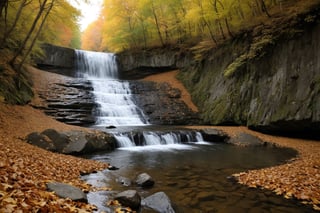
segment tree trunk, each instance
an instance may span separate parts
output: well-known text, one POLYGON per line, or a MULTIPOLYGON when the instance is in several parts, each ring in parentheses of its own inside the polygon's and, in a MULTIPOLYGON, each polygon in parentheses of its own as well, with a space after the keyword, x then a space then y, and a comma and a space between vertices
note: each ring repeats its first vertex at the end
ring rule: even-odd
MULTIPOLYGON (((225 36, 223 28, 220 20, 220 16, 217 5, 218 1, 216 0, 213 1, 215 2, 212 2, 213 7, 215 12, 217 16, 217 18, 216 22, 219 27, 219 30, 221 35, 224 40, 226 39, 226 36, 225 36)), ((222 3, 219 0, 219 4, 223 7, 222 3)))
POLYGON ((265 13, 270 19, 271 16, 265 4, 264 0, 260 0, 261 6, 262 11, 265 12, 265 13))
POLYGON ((0 3, 0 18, 2 18, 4 12, 5 13, 6 13, 8 5, 8 0, 1 0, 0 3))
POLYGON ((10 35, 15 28, 18 21, 19 20, 22 13, 23 8, 31 2, 32 1, 27 2, 27 0, 23 0, 18 9, 14 20, 12 24, 8 30, 7 28, 7 24, 5 24, 5 30, 4 28, 3 38, 1 40, 0 48, 2 48, 5 44, 6 40, 10 35))
POLYGON ((36 34, 33 39, 32 42, 28 48, 26 52, 23 57, 23 58, 18 67, 18 71, 20 71, 22 67, 28 56, 32 50, 36 42, 37 38, 38 38, 43 27, 49 14, 52 9, 54 5, 55 0, 52 0, 49 6, 41 23, 36 34))
POLYGON ((215 38, 214 33, 213 33, 211 28, 207 20, 205 19, 204 14, 204 10, 201 2, 199 1, 198 0, 198 4, 201 10, 201 18, 203 22, 203 26, 206 26, 208 28, 211 39, 213 40, 215 44, 217 44, 217 40, 215 38))
POLYGON ((230 29, 229 23, 227 18, 223 19, 225 20, 225 24, 229 35, 232 39, 234 37, 230 29))
POLYGON ((165 46, 162 36, 160 27, 157 15, 156 14, 156 13, 153 1, 152 2, 152 10, 155 21, 158 34, 160 41, 162 46, 165 46))
POLYGON ((14 67, 15 62, 17 58, 23 51, 35 28, 42 14, 45 9, 46 4, 48 0, 45 0, 41 3, 39 0, 40 6, 40 7, 36 17, 30 29, 22 43, 19 48, 15 53, 13 57, 9 62, 12 67, 14 67))
POLYGON ((238 0, 238 5, 239 7, 238 8, 239 14, 242 20, 245 19, 244 13, 242 8, 241 5, 240 0, 238 0))

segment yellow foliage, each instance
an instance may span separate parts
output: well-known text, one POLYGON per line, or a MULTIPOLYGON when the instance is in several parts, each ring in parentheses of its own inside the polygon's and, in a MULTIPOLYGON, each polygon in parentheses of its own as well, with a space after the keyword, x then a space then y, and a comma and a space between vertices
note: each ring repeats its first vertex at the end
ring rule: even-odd
POLYGON ((261 1, 243 0, 143 0, 104 0, 100 20, 103 20, 103 24, 96 22, 88 28, 83 38, 82 45, 87 49, 100 50, 119 51, 129 48, 144 48, 154 46, 168 45, 174 43, 199 42, 210 39, 215 43, 220 40, 226 39, 230 37, 242 27, 249 23, 257 17, 263 17, 268 15, 273 8, 279 8, 279 1, 265 0, 261 1), (101 32, 101 37, 98 36, 92 31, 101 32), (97 31, 97 26, 101 27, 97 31))

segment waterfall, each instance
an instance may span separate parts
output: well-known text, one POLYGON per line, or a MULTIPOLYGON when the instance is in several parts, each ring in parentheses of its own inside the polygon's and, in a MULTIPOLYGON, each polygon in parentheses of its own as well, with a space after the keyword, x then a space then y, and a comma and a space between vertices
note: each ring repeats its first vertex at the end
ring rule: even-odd
POLYGON ((134 103, 128 82, 118 80, 118 70, 115 55, 110 53, 91 52, 91 51, 76 50, 76 68, 78 77, 84 77, 91 81, 94 90, 93 92, 96 102, 99 106, 98 111, 96 115, 97 119, 96 126, 134 126, 147 124, 147 120, 141 109, 138 108, 134 103))
MULTIPOLYGON (((77 76, 88 79, 91 83, 93 87, 93 92, 96 102, 99 106, 96 115, 96 126, 124 126, 140 126, 148 124, 146 116, 143 113, 135 104, 130 89, 129 81, 122 81, 118 79, 118 69, 115 55, 110 53, 105 53, 77 50, 76 51, 76 66, 77 76)), ((131 147, 157 145, 171 145, 196 142, 204 142, 201 133, 194 131, 183 130, 167 131, 143 131, 137 131, 124 133, 114 132, 113 134, 117 142, 118 147, 131 147)))
POLYGON ((168 132, 148 131, 143 131, 141 132, 118 133, 113 134, 115 135, 114 136, 117 141, 118 146, 121 147, 131 147, 140 146, 161 145, 165 145, 180 144, 189 143, 204 142, 204 140, 200 132, 194 131, 172 131, 168 132))

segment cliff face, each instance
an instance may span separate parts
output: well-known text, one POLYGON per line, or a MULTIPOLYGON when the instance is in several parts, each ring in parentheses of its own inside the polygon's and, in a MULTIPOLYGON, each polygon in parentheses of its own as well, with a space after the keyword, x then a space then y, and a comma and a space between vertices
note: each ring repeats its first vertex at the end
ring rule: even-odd
MULTIPOLYGON (((201 117, 205 123, 215 125, 246 125, 258 130, 293 134, 308 133, 319 134, 320 130, 320 25, 316 22, 309 23, 306 18, 294 22, 295 26, 284 30, 284 35, 279 36, 266 33, 268 29, 264 29, 257 32, 255 30, 245 33, 229 42, 207 53, 201 61, 194 61, 190 53, 183 55, 170 53, 160 57, 162 62, 157 65, 162 68, 164 61, 171 62, 164 65, 181 68, 179 76, 190 92, 195 103, 201 111, 201 117)), ((128 69, 139 68, 139 65, 150 63, 150 59, 140 56, 122 57, 126 54, 121 54, 120 63, 126 64, 121 68, 128 69)), ((160 51, 155 51, 152 58, 157 58, 160 51)), ((154 60, 151 67, 158 67, 154 60)))
POLYGON ((231 76, 226 75, 226 70, 230 69, 230 64, 235 63, 239 56, 250 52, 243 53, 235 48, 243 45, 242 40, 234 41, 218 50, 213 52, 202 64, 197 64, 191 67, 186 67, 181 75, 181 77, 191 92, 195 102, 202 111, 202 117, 205 122, 215 125, 220 124, 237 124, 246 125, 259 130, 285 132, 290 131, 297 132, 320 131, 320 126, 320 25, 306 31, 299 37, 289 40, 281 40, 274 44, 268 47, 264 56, 248 61, 244 64, 237 67, 231 76))
POLYGON ((163 72, 176 69, 187 66, 193 61, 189 60, 192 59, 192 54, 187 54, 182 52, 178 49, 167 47, 169 48, 158 48, 149 50, 139 51, 132 51, 124 52, 117 54, 118 63, 120 72, 120 78, 129 80, 142 78, 149 75, 156 73, 163 72))
POLYGON ((36 59, 36 63, 38 67, 38 68, 49 71, 64 75, 70 76, 74 76, 75 75, 74 71, 75 61, 75 51, 74 49, 56 46, 49 44, 43 44, 42 48, 44 52, 44 57, 36 59))

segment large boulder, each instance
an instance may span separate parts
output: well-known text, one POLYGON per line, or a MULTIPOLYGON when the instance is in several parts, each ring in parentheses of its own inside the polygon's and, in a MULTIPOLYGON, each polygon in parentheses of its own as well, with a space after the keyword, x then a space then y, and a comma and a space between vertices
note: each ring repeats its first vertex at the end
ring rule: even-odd
POLYGON ((53 182, 51 183, 47 183, 47 188, 50 192, 51 191, 55 192, 56 195, 62 198, 68 198, 74 201, 86 202, 87 204, 87 195, 80 189, 71 185, 63 183, 53 182))
POLYGON ((170 198, 163 192, 158 192, 142 200, 142 202, 141 202, 143 207, 149 208, 156 211, 156 212, 163 213, 173 213, 175 212, 172 206, 170 198))
POLYGON ((38 132, 33 132, 27 136, 27 142, 33 145, 41 148, 44 149, 51 151, 56 151, 56 148, 54 144, 51 140, 50 138, 49 138, 45 135, 38 132))
POLYGON ((115 149, 115 140, 113 136, 104 132, 96 131, 90 132, 82 131, 78 131, 59 132, 53 129, 47 129, 40 133, 36 132, 29 134, 26 138, 27 142, 34 145, 47 150, 65 154, 85 154, 94 152, 99 151, 109 151, 115 149))
POLYGON ((75 153, 89 153, 97 151, 101 151, 105 150, 109 151, 114 149, 115 147, 115 140, 113 136, 107 133, 99 131, 90 132, 78 131, 71 131, 65 133, 69 138, 70 139, 70 143, 66 146, 64 147, 63 152, 64 153, 68 154, 75 153))
POLYGON ((135 190, 128 190, 117 194, 115 197, 115 199, 119 201, 123 206, 129 207, 135 210, 139 209, 141 204, 141 198, 137 191, 135 190))
POLYGON ((220 130, 214 129, 210 129, 209 128, 201 130, 202 138, 203 136, 204 141, 215 142, 224 142, 228 140, 229 138, 229 136, 224 132, 220 130))
POLYGON ((46 136, 51 140, 57 152, 63 152, 64 147, 66 147, 70 141, 67 135, 63 133, 60 133, 53 129, 45 129, 41 134, 41 135, 46 136))

